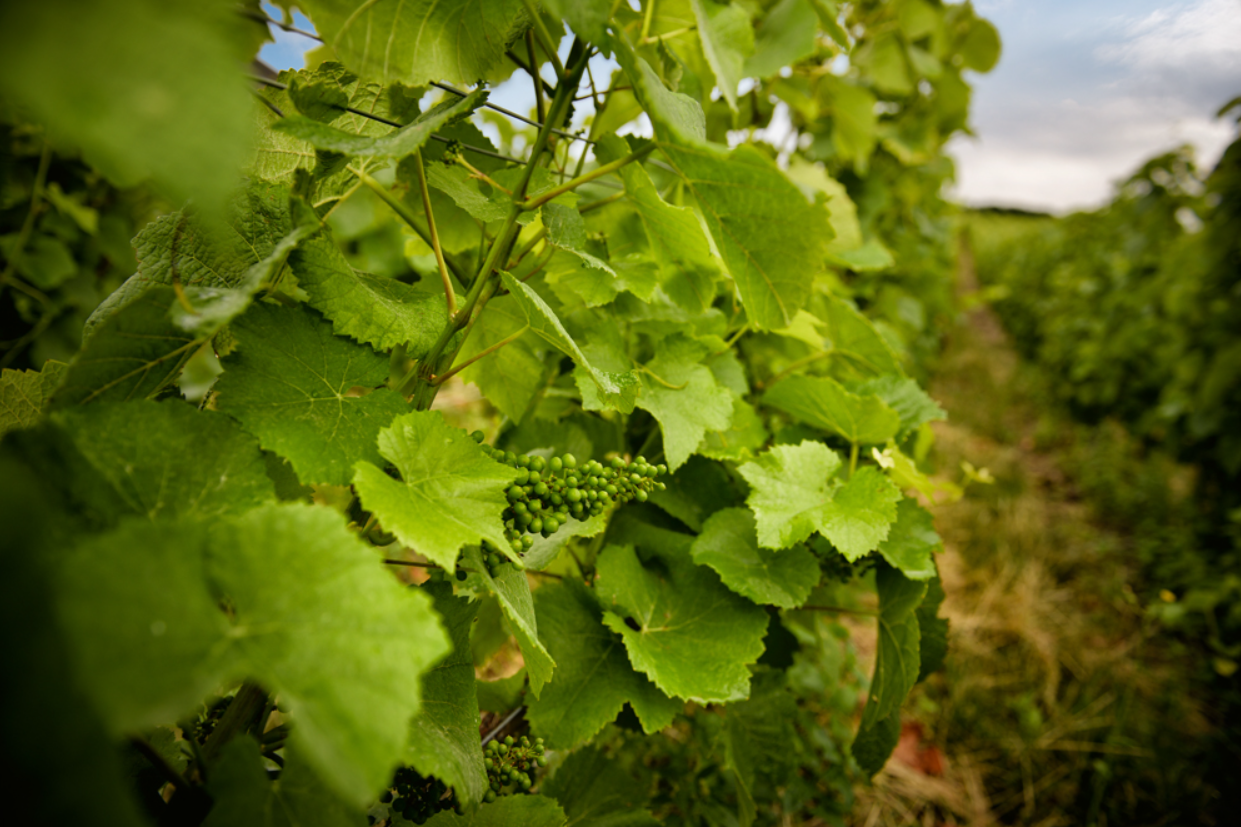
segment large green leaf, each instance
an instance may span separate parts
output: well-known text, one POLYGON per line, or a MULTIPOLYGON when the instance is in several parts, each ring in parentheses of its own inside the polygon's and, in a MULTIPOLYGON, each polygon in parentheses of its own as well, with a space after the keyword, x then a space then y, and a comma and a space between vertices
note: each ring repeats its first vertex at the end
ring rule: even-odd
POLYGON ((744 73, 749 76, 767 78, 777 75, 783 67, 792 65, 815 53, 818 24, 815 12, 810 0, 780 0, 763 18, 758 31, 753 54, 745 62, 744 73))
POLYGON ((822 78, 822 85, 832 117, 832 141, 835 149, 843 160, 850 161, 857 167, 864 169, 876 145, 878 128, 878 117, 875 111, 876 98, 870 91, 845 79, 827 75, 822 78))
POLYGON ((708 146, 690 148, 661 142, 665 154, 695 200, 753 324, 761 328, 776 329, 788 326, 807 298, 814 276, 824 269, 827 243, 833 238, 827 212, 821 202, 809 204, 795 185, 784 176, 773 162, 752 147, 742 146, 729 152, 708 146))
POLYGON ((608 44, 606 28, 610 18, 612 8, 615 4, 610 0, 546 0, 544 4, 548 11, 563 18, 577 35, 598 46, 606 47, 608 44))
POLYGON ((81 147, 87 161, 119 186, 131 186, 149 177, 175 201, 191 198, 214 207, 223 204, 237 177, 250 139, 249 100, 240 66, 252 56, 243 27, 254 25, 237 17, 228 5, 216 3, 169 3, 158 0, 51 0, 35 3, 0 4, 0 95, 46 127, 57 144, 81 147))
POLYGON ((156 219, 141 230, 132 242, 139 265, 137 273, 99 306, 86 323, 87 333, 153 285, 180 285, 186 299, 173 307, 173 318, 183 329, 199 335, 210 334, 244 310, 257 290, 275 277, 292 249, 319 229, 319 219, 307 205, 291 196, 289 187, 256 179, 234 193, 224 216, 207 216, 188 208, 156 219))
POLYGON ((578 582, 567 581, 542 587, 535 592, 535 606, 540 622, 540 635, 559 666, 553 679, 537 700, 529 703, 527 716, 537 734, 545 738, 551 749, 571 749, 591 738, 605 725, 614 720, 626 703, 631 705, 647 733, 653 733, 669 725, 683 704, 664 695, 645 675, 635 672, 629 661, 622 638, 604 626, 602 609, 593 593, 578 582))
POLYGON ((728 3, 719 3, 714 0, 690 0, 698 25, 698 33, 703 50, 723 97, 733 111, 737 112, 737 87, 745 73, 746 58, 754 53, 755 45, 754 32, 750 24, 750 14, 739 5, 728 3))
POLYGON ((821 319, 826 323, 826 336, 833 351, 864 377, 886 374, 904 375, 904 371, 888 343, 869 320, 850 304, 841 298, 829 296, 821 319))
POLYGON ((797 702, 787 689, 783 674, 765 670, 755 676, 750 698, 727 707, 722 737, 725 753, 725 766, 733 772, 738 794, 739 824, 748 827, 756 815, 755 788, 759 778, 775 779, 778 785, 784 779, 790 760, 790 746, 794 741, 793 723, 798 713, 797 702))
POLYGON ((901 425, 900 416, 878 397, 872 394, 859 396, 850 392, 830 377, 817 377, 802 375, 793 375, 776 383, 763 397, 763 402, 789 414, 802 423, 833 432, 856 444, 884 444, 895 436, 901 425))
POLYGON ((329 46, 352 69, 386 84, 395 80, 417 86, 433 81, 472 84, 488 75, 489 70, 503 58, 504 50, 529 26, 521 0, 469 0, 447 4, 436 0, 303 0, 302 4, 329 46))
POLYGON ((53 393, 62 379, 67 366, 63 363, 49 360, 41 371, 21 371, 6 369, 0 372, 0 437, 11 430, 30 427, 39 421, 50 402, 53 393))
POLYGON ((390 777, 394 766, 405 759, 409 722, 420 709, 420 677, 451 648, 428 597, 401 584, 379 565, 372 551, 345 527, 343 518, 333 510, 307 505, 267 506, 213 527, 209 564, 213 585, 228 598, 234 611, 229 637, 245 672, 282 697, 296 723, 290 742, 304 753, 326 782, 357 805, 369 801, 390 777))
POLYGON ((229 624, 209 586, 206 568, 206 533, 201 524, 186 522, 150 522, 133 518, 110 532, 90 537, 66 555, 58 586, 59 612, 86 688, 114 735, 176 720, 236 669, 236 653, 228 644, 229 624))
POLYGON ((748 697, 750 676, 748 667, 761 655, 768 616, 761 608, 727 589, 715 573, 690 561, 688 551, 694 537, 658 529, 630 520, 613 527, 616 542, 636 542, 643 551, 641 559, 632 546, 610 546, 598 557, 596 589, 606 608, 603 624, 622 635, 632 665, 649 676, 665 694, 705 702, 726 702, 748 697))
POLYGON ((309 304, 332 321, 337 332, 373 346, 380 350, 389 350, 398 345, 406 345, 406 355, 413 359, 423 358, 447 323, 447 305, 442 292, 423 292, 394 279, 378 277, 354 269, 327 231, 305 242, 290 258, 289 263, 298 280, 298 284, 309 296, 309 304))
POLYGON ((864 395, 873 393, 900 416, 900 429, 898 439, 912 432, 927 422, 947 419, 947 413, 911 378, 895 375, 884 375, 853 386, 854 392, 864 395))
POLYGON ((551 778, 542 783, 542 792, 558 801, 568 817, 568 827, 658 827, 659 823, 644 808, 649 795, 643 784, 629 775, 621 766, 609 759, 598 748, 588 747, 571 754, 551 778))
POLYGON ((669 90, 658 75, 644 59, 635 53, 622 32, 614 30, 611 40, 616 58, 629 78, 633 93, 652 122, 656 136, 663 140, 671 141, 684 145, 696 145, 704 143, 706 135, 705 116, 699 102, 687 95, 669 90))
POLYGON ((920 629, 916 612, 927 591, 927 583, 908 579, 896 569, 882 564, 877 570, 876 581, 880 600, 879 637, 874 672, 858 735, 854 747, 854 755, 865 772, 872 775, 880 769, 890 753, 883 753, 881 747, 888 743, 895 719, 895 729, 899 733, 899 707, 918 679, 920 668, 920 629), (859 755, 859 742, 865 748, 859 755))
MULTIPOLYGON (((491 403, 512 420, 522 422, 538 391, 545 385, 545 373, 548 367, 528 336, 521 335, 518 339, 468 366, 460 374, 465 381, 475 383, 491 403)), ((527 327, 527 313, 515 296, 501 296, 488 302, 485 311, 485 323, 477 325, 465 342, 458 357, 459 361, 464 362, 527 327)), ((587 378, 587 383, 594 389, 594 380, 587 378)))
POLYGON ((516 477, 517 471, 488 457, 464 431, 448 426, 440 412, 412 411, 395 419, 378 434, 379 453, 400 472, 401 480, 392 479, 378 465, 363 461, 357 463, 353 483, 365 507, 377 516, 381 525, 414 550, 447 569, 453 570, 461 546, 486 540, 512 556, 512 550, 505 536, 501 513, 508 505, 504 492, 516 477))
POLYGON ((803 541, 817 530, 852 561, 875 549, 888 536, 890 527, 897 517, 896 503, 902 498, 900 492, 882 473, 869 466, 861 468, 846 481, 837 478, 843 464, 837 455, 821 443, 804 441, 798 445, 778 445, 738 469, 753 489, 747 502, 756 515, 759 544, 767 548, 786 548, 803 541))
POLYGON ((918 682, 926 679, 929 675, 942 667, 948 648, 948 635, 949 621, 937 615, 946 596, 938 573, 929 583, 926 595, 917 610, 917 615, 920 632, 920 664, 918 682))
POLYGON ((878 549, 888 563, 902 572, 906 577, 916 580, 927 580, 936 576, 936 569, 933 557, 934 552, 942 548, 942 541, 935 531, 931 514, 914 500, 907 498, 899 502, 897 508, 897 520, 892 526, 888 537, 880 544, 878 549))
POLYGON ((462 587, 475 593, 488 592, 495 595, 519 642, 529 678, 530 691, 534 698, 539 698, 544 686, 551 678, 556 664, 541 641, 532 593, 525 572, 514 565, 504 564, 493 575, 484 564, 479 547, 470 545, 462 556, 463 567, 471 570, 462 587))
POLYGON ((451 122, 467 116, 481 105, 487 98, 487 90, 479 89, 464 97, 450 96, 448 100, 425 113, 408 125, 387 134, 376 137, 356 134, 305 116, 289 116, 275 122, 272 128, 307 142, 317 149, 330 151, 353 157, 398 159, 417 152, 429 140, 431 135, 451 122))
POLYGON ((454 597, 450 585, 432 583, 424 588, 434 601, 434 609, 445 625, 452 643, 452 652, 422 677, 422 708, 412 723, 407 762, 424 776, 435 776, 454 789, 459 799, 467 804, 481 801, 487 787, 479 730, 480 718, 477 701, 475 674, 470 643, 470 634, 480 603, 454 597))
POLYGON ((494 803, 485 804, 473 813, 461 814, 448 810, 441 812, 425 822, 426 827, 566 827, 566 815, 553 799, 539 795, 509 795, 498 798, 494 803))
MULTIPOLYGON (((670 205, 661 198, 646 170, 637 162, 621 167, 620 174, 625 185, 627 195, 649 244, 651 254, 659 265, 662 281, 667 282, 682 274, 692 276, 686 281, 689 287, 698 291, 696 309, 700 311, 709 307, 714 294, 714 279, 719 271, 718 261, 713 255, 702 223, 690 208, 670 205)), ((628 144, 615 136, 605 136, 596 144, 596 154, 602 162, 616 160, 630 153, 628 144)))
POLYGON ((547 241, 551 244, 575 255, 588 267, 601 271, 615 278, 616 273, 609 263, 590 253, 587 249, 587 230, 580 212, 576 209, 567 205, 550 202, 542 207, 540 213, 541 219, 547 230, 547 241))
POLYGON ((704 523, 701 534, 694 540, 691 551, 695 563, 713 568, 729 588, 757 603, 791 608, 802 605, 818 581, 820 573, 817 558, 801 544, 778 552, 758 547, 755 518, 749 510, 741 508, 728 508, 715 513, 704 523))
POLYGON ((64 410, 55 417, 83 455, 117 491, 129 507, 151 519, 182 516, 211 517, 240 512, 276 498, 258 442, 229 417, 176 401, 160 403, 140 401, 116 404, 102 404, 64 410))
POLYGON ((71 405, 99 401, 121 401, 153 397, 178 377, 186 361, 211 337, 187 333, 171 319, 170 309, 176 299, 172 287, 157 287, 146 291, 128 303, 96 327, 84 341, 82 349, 71 362, 59 389, 53 395, 53 406, 71 405))
POLYGON ((388 379, 389 360, 367 347, 333 335, 331 325, 310 309, 257 304, 229 327, 238 342, 238 350, 223 360, 225 371, 216 384, 220 409, 239 419, 264 447, 288 459, 303 483, 349 484, 352 480, 355 461, 382 462, 376 442, 379 430, 409 408, 396 392, 383 388, 358 396, 353 388, 374 389, 388 379))
POLYGON ((660 424, 668 467, 673 470, 679 468, 692 455, 707 433, 727 430, 730 426, 734 399, 727 388, 720 386, 711 370, 700 362, 708 355, 708 348, 700 342, 682 337, 674 337, 658 343, 655 357, 641 373, 642 391, 636 402, 637 406, 650 412, 660 424))
POLYGON ((504 286, 516 300, 525 314, 531 332, 558 350, 567 355, 594 380, 604 398, 621 395, 634 383, 632 377, 623 373, 612 373, 594 368, 587 359, 585 355, 565 329, 554 312, 533 289, 504 271, 501 275, 504 286))
POLYGON ((271 781, 259 745, 252 737, 240 737, 225 745, 212 769, 207 788, 215 802, 203 827, 361 827, 368 822, 359 808, 350 806, 324 787, 323 783, 296 750, 289 750, 278 780, 271 781))

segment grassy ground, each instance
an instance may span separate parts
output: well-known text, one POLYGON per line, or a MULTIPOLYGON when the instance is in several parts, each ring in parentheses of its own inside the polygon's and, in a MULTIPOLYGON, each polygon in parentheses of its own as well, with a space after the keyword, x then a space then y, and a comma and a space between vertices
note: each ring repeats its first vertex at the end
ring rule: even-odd
MULTIPOLYGON (((937 525, 946 545, 939 562, 948 598, 943 609, 952 621, 947 671, 928 680, 906 706, 906 724, 897 755, 858 800, 854 821, 859 824, 1211 824, 1218 797, 1195 772, 1195 756, 1209 735, 1208 711, 1191 689, 1192 655, 1157 627, 1145 604, 1162 598, 1141 580, 1133 536, 1106 518, 1113 501, 1176 512, 1176 499, 1191 487, 1186 470, 1141 454, 1118 427, 1075 427, 1039 403, 1039 378, 1018 362, 994 316, 984 308, 963 316, 951 335, 931 391, 951 416, 937 428, 936 463, 943 474, 957 478, 962 460, 990 469, 995 484, 971 486, 965 499, 936 510, 937 525)), ((963 291, 974 290, 966 250, 962 270, 963 291)))

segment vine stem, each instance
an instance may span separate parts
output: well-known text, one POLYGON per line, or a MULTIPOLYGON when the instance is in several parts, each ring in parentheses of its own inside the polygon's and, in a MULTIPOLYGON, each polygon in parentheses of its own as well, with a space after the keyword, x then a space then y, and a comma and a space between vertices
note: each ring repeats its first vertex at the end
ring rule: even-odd
POLYGON ((455 365, 452 369, 441 375, 435 377, 431 383, 440 385, 474 363, 497 351, 516 340, 530 328, 527 324, 517 331, 483 350, 466 360, 455 365))
MULTIPOLYGON (((533 1, 534 0, 522 0, 523 3, 532 19, 532 26, 535 34, 551 62, 561 85, 566 80, 565 69, 559 58, 556 47, 546 26, 533 1)), ((538 68, 536 64, 534 69, 537 76, 538 68)), ((535 83, 539 82, 536 76, 535 83)))
POLYGON ((216 759, 224 745, 237 735, 250 731, 260 723, 257 719, 267 707, 268 695, 262 688, 252 681, 246 681, 242 685, 225 712, 203 748, 203 757, 209 764, 216 759))
POLYGON ((586 64, 584 48, 580 39, 575 41, 570 52, 570 61, 576 61, 568 76, 558 84, 547 117, 533 145, 530 159, 525 165, 522 176, 514 192, 514 202, 493 242, 486 258, 471 286, 464 305, 455 316, 451 317, 415 373, 416 384, 413 393, 413 403, 418 410, 429 410, 440 386, 433 383, 432 378, 437 372, 442 372, 441 364, 450 365, 469 335, 486 305, 499 286, 497 267, 501 261, 506 261, 519 228, 518 219, 523 210, 521 199, 526 197, 527 188, 547 144, 553 128, 565 116, 586 64), (464 332, 449 351, 449 347, 458 331, 464 332))
POLYGON ((856 442, 852 442, 851 445, 850 455, 849 476, 852 477, 856 471, 859 454, 859 444, 856 442))
POLYGON ((640 160, 650 153, 655 149, 655 145, 651 144, 624 157, 600 166, 588 172, 578 176, 552 189, 531 198, 527 198, 522 204, 522 208, 527 211, 537 209, 546 203, 563 194, 571 191, 584 184, 614 172, 630 163, 640 160))
POLYGON ((414 153, 416 171, 433 251, 436 259, 438 268, 444 286, 449 318, 456 314, 456 300, 455 295, 441 246, 431 203, 422 155, 420 150, 414 153))

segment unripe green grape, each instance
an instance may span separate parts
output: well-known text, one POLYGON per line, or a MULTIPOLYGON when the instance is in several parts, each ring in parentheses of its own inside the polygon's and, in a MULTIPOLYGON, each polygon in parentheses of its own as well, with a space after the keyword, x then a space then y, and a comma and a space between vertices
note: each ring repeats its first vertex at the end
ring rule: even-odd
POLYGON ((523 454, 517 456, 516 461, 516 465, 523 470, 528 468, 530 463, 529 457, 523 454))
POLYGON ((512 466, 516 466, 517 455, 510 451, 506 451, 503 455, 505 463, 512 466))
POLYGON ((610 497, 615 497, 618 492, 618 488, 614 485, 610 484, 605 486, 604 490, 610 497))
POLYGON ((647 502, 648 496, 646 492, 642 490, 638 490, 635 495, 635 498, 638 502, 643 503, 647 502))
POLYGON ((552 457, 548 463, 549 470, 553 473, 559 473, 564 466, 561 457, 552 457))
POLYGON ((538 533, 542 531, 544 526, 544 519, 535 517, 531 522, 528 530, 533 533, 538 533))
POLYGON ((488 790, 484 796, 484 802, 491 803, 495 801, 497 797, 495 791, 488 790))
POLYGON ((530 476, 530 472, 524 468, 519 471, 517 476, 513 482, 517 485, 524 485, 529 482, 530 476))
POLYGON ((564 498, 560 494, 554 493, 550 497, 551 505, 558 506, 564 502, 564 498))
POLYGON ((533 538, 528 535, 521 537, 521 541, 523 545, 527 550, 532 547, 533 543, 533 538))
POLYGON ((550 534, 554 533, 559 529, 560 525, 559 521, 554 517, 549 517, 544 522, 544 530, 550 534))
POLYGON ((481 444, 485 438, 485 436, 482 431, 476 430, 470 434, 471 439, 476 443, 481 444))
POLYGON ((561 458, 564 467, 568 469, 573 469, 577 467, 577 461, 574 455, 567 453, 561 458))
POLYGON ((542 456, 535 456, 530 458, 530 467, 532 470, 542 472, 546 467, 546 462, 542 456))
POLYGON ((614 469, 618 469, 624 467, 625 464, 623 459, 620 457, 614 457, 611 461, 610 465, 614 469))
POLYGON ((541 471, 537 469, 534 469, 529 472, 529 482, 532 484, 536 484, 540 482, 542 478, 541 471))
POLYGON ((496 751, 501 755, 507 755, 509 751, 508 745, 502 743, 497 746, 496 751))
POLYGON ((570 503, 578 503, 582 499, 582 495, 580 491, 576 489, 570 489, 566 495, 567 499, 570 503))
POLYGON ((546 497, 549 493, 549 488, 545 483, 539 482, 535 487, 534 492, 537 497, 546 497))
POLYGON ((576 488, 580 485, 580 481, 578 477, 574 475, 569 475, 565 480, 565 485, 570 488, 576 488))

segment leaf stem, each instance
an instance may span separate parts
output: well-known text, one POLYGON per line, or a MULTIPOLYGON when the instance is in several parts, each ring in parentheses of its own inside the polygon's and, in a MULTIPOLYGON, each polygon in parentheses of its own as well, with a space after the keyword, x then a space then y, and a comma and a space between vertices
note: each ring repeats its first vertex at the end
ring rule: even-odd
MULTIPOLYGON (((533 0, 522 0, 523 3, 532 19, 532 26, 534 32, 552 64, 558 79, 563 84, 565 77, 565 67, 561 62, 557 53, 556 45, 552 40, 550 33, 536 7, 533 0)), ((537 65, 532 67, 537 76, 538 69, 537 65)))
POLYGON ((468 162, 462 155, 458 154, 453 160, 469 172, 471 177, 482 181, 498 191, 502 192, 511 197, 513 192, 504 187, 478 168, 468 162))
POLYGON ((648 39, 653 20, 657 0, 647 0, 646 7, 644 10, 644 16, 639 41, 644 42, 648 39))
POLYGON ((637 370, 648 375, 660 384, 669 389, 674 390, 680 390, 688 386, 688 381, 679 385, 675 385, 662 378, 644 365, 640 365, 637 370))
POLYGON ((414 153, 416 171, 433 250, 445 292, 449 318, 456 314, 456 298, 438 234, 429 192, 421 150, 414 153))
POLYGON ((266 708, 268 698, 266 692, 253 681, 245 681, 239 689, 203 748, 203 757, 209 763, 213 762, 219 755, 222 748, 235 736, 249 731, 260 723, 257 719, 266 708))
POLYGON ((797 360, 770 378, 764 383, 757 385, 760 389, 771 385, 799 369, 831 355, 835 352, 834 349, 820 351, 805 358, 797 360))
POLYGON ((643 158, 655 149, 655 145, 651 144, 624 157, 600 166, 590 171, 572 179, 557 187, 525 200, 521 205, 523 209, 528 211, 537 209, 546 203, 563 194, 571 191, 582 185, 605 175, 611 174, 626 165, 643 158))
MULTIPOLYGON (((396 197, 385 187, 365 172, 350 165, 345 168, 353 174, 385 203, 412 229, 437 252, 437 262, 460 280, 460 273, 443 259, 442 251, 429 233, 419 226, 416 214, 400 199, 396 197)), ((446 290, 451 304, 455 305, 455 297, 446 283, 446 290)), ((429 205, 426 213, 430 219, 429 205)))
POLYGON ((529 329, 529 324, 481 351, 468 359, 455 365, 452 369, 441 375, 435 377, 431 382, 435 385, 440 385, 458 373, 472 364, 499 350, 505 346, 515 341, 529 329))

